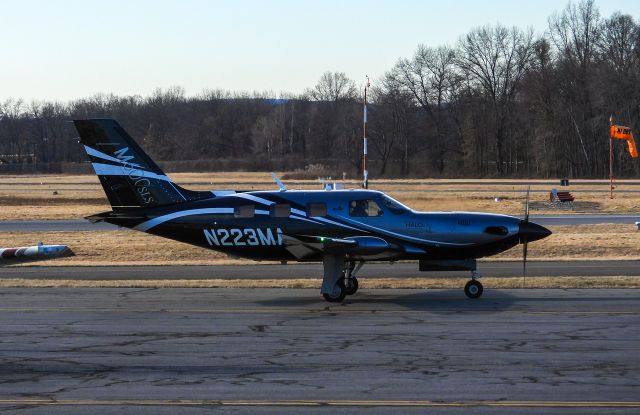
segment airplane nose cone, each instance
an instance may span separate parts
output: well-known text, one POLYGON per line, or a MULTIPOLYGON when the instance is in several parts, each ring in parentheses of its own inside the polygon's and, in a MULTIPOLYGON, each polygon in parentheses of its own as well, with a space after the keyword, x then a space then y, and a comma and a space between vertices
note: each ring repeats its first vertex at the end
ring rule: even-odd
POLYGON ((529 242, 539 240, 547 237, 553 233, 546 228, 540 225, 530 222, 521 221, 519 229, 519 235, 521 243, 525 238, 529 242))

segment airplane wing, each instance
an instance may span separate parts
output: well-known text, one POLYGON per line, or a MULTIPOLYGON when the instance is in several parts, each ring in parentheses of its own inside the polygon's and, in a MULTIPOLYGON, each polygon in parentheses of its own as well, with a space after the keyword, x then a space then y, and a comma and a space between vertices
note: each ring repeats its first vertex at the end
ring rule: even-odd
POLYGON ((357 236, 341 238, 311 235, 307 236, 299 236, 283 235, 283 243, 290 252, 299 259, 306 257, 318 252, 329 253, 344 253, 345 255, 364 256, 374 256, 386 252, 396 252, 400 253, 406 251, 403 247, 389 242, 382 238, 370 236, 357 236))
POLYGON ((70 257, 75 255, 71 249, 65 245, 49 245, 39 244, 35 246, 12 248, 0 248, 0 266, 4 266, 53 259, 57 258, 70 257))

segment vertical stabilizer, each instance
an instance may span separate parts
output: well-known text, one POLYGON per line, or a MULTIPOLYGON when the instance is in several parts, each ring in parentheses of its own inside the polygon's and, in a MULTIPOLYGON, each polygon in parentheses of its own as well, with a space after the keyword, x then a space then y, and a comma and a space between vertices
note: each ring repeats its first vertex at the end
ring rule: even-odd
POLYGON ((88 155, 95 171, 114 210, 162 206, 211 197, 211 192, 195 192, 184 189, 172 182, 153 161, 115 120, 109 119, 90 119, 86 120, 73 120, 80 137, 80 141, 88 155))

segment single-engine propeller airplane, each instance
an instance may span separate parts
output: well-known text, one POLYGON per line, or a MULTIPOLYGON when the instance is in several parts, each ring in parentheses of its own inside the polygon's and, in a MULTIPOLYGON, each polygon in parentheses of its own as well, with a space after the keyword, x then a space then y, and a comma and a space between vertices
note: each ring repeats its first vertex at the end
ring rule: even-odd
POLYGON ((356 274, 366 261, 418 260, 420 271, 469 270, 472 277, 463 290, 469 298, 479 298, 483 291, 476 268, 476 259, 500 253, 522 243, 524 265, 528 243, 551 235, 549 230, 528 220, 528 200, 524 219, 504 215, 464 212, 421 212, 415 211, 381 192, 369 190, 289 190, 276 178, 279 191, 194 191, 185 189, 171 181, 115 120, 107 119, 74 120, 80 138, 110 202, 113 210, 88 217, 93 222, 103 221, 136 230, 254 260, 303 261, 322 261, 324 269, 321 293, 328 302, 340 302, 359 289, 356 274))

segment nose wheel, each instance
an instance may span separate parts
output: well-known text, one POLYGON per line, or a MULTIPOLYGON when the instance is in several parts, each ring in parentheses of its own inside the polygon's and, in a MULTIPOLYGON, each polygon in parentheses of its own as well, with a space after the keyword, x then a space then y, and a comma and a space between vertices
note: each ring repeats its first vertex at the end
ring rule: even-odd
POLYGON ((474 299, 480 298, 483 292, 483 286, 479 281, 474 278, 467 282, 467 283, 464 288, 465 295, 469 298, 474 299))

